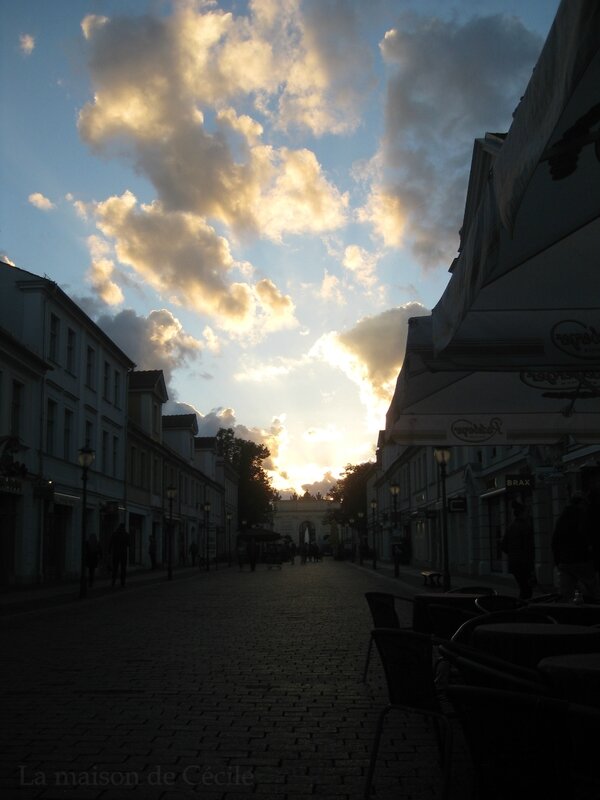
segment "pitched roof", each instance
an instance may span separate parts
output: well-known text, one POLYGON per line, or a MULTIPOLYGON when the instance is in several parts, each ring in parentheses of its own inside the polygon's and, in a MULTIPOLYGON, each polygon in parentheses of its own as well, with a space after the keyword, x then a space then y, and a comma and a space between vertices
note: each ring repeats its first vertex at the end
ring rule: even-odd
POLYGON ((181 414, 177 415, 162 415, 162 423, 163 431, 167 429, 191 429, 194 433, 198 433, 198 426, 196 414, 181 414))
POLYGON ((129 391, 146 391, 155 392, 164 403, 168 400, 168 396, 164 380, 163 370, 151 370, 141 371, 135 370, 130 373, 129 382, 129 391))

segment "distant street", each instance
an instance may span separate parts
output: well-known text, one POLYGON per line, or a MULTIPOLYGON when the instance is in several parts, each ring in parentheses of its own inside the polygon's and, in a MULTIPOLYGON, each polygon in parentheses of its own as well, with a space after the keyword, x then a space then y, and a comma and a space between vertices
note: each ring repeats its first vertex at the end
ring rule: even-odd
MULTIPOLYGON (((386 701, 380 665, 375 654, 366 686, 360 682, 371 624, 363 592, 370 590, 394 591, 395 582, 353 565, 328 561, 283 567, 281 571, 259 565, 255 573, 232 568, 129 590, 2 620, 2 729, 0 796, 27 798, 178 798, 293 798, 312 794, 325 798, 360 798, 377 712, 386 701)), ((433 798, 440 795, 434 732, 419 719, 411 720, 411 730, 389 718, 376 775, 374 797, 433 798)))

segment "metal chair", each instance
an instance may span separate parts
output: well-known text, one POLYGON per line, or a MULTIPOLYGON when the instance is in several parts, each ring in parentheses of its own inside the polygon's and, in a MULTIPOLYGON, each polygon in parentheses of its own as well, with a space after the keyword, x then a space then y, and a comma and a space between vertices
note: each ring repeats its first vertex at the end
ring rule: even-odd
POLYGON ((498 623, 511 622, 557 623, 555 619, 548 615, 530 608, 528 606, 521 609, 498 611, 479 615, 470 620, 465 621, 452 637, 452 641, 468 644, 473 630, 479 625, 498 623))
POLYGON ((442 797, 446 799, 449 786, 452 750, 452 732, 447 716, 442 709, 433 678, 432 657, 432 643, 430 635, 396 629, 375 629, 372 633, 383 667, 385 675, 389 702, 379 714, 371 752, 364 793, 365 800, 369 798, 375 770, 381 736, 386 715, 392 710, 420 714, 433 720, 435 728, 443 775, 442 797))
POLYGON ((502 610, 512 610, 524 607, 527 602, 511 596, 499 594, 476 597, 474 602, 476 607, 481 611, 485 613, 489 613, 502 610))
MULTIPOLYGON (((373 622, 374 628, 401 628, 400 621, 397 614, 395 605, 397 600, 412 604, 412 599, 404 596, 389 593, 375 592, 367 592, 365 595, 369 608, 373 622)), ((367 675, 373 644, 373 638, 370 636, 368 648, 363 671, 362 681, 366 682, 367 675)))
POLYGON ((497 590, 492 587, 486 586, 464 586, 460 587, 456 587, 451 589, 446 593, 482 594, 489 595, 497 594, 497 590))
POLYGON ((480 615, 475 608, 472 612, 459 607, 439 604, 427 604, 427 612, 431 622, 434 638, 442 641, 451 639, 453 635, 464 622, 480 615))
POLYGON ((447 695, 455 710, 463 730, 472 761, 475 779, 473 800, 504 800, 515 795, 534 798, 542 797, 546 800, 560 800, 567 796, 573 796, 570 788, 570 742, 567 729, 568 704, 561 700, 521 691, 507 691, 477 686, 457 686, 447 687, 447 695))
MULTIPOLYGON (((549 696, 553 694, 550 684, 538 671, 519 666, 468 647, 450 642, 439 646, 438 652, 441 658, 450 665, 454 673, 454 682, 474 686, 480 686, 511 691, 518 691, 549 696)), ((448 686, 453 682, 451 677, 448 686)))

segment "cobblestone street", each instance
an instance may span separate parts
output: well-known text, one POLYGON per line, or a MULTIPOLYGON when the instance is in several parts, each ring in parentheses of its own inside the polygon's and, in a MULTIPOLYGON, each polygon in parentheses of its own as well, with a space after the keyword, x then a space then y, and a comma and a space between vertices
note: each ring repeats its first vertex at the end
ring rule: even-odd
MULTIPOLYGON (((366 685, 360 681, 371 623, 363 593, 370 590, 395 591, 397 582, 354 565, 326 560, 319 564, 285 565, 281 571, 259 565, 255 573, 230 568, 135 588, 3 619, 1 796, 28 798, 208 798, 294 798, 310 794, 328 798, 360 798, 378 710, 386 701, 380 664, 375 653, 366 685)), ((374 798, 439 798, 440 777, 433 729, 418 717, 407 722, 389 714, 374 783, 374 798)), ((455 777, 455 794, 464 796, 464 782, 455 777)), ((465 765, 463 753, 457 752, 455 772, 465 765)))

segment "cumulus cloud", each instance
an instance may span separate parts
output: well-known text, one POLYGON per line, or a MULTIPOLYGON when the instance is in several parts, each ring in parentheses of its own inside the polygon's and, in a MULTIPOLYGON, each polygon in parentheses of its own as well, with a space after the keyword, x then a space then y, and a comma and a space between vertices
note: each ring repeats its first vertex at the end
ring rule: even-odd
POLYGON ((486 132, 508 130, 516 102, 526 85, 542 44, 539 38, 527 30, 517 18, 504 15, 473 17, 462 25, 454 19, 428 18, 407 12, 400 16, 397 25, 386 34, 379 48, 391 71, 387 93, 385 135, 375 166, 380 170, 369 199, 362 210, 361 219, 372 224, 375 233, 389 248, 407 244, 422 266, 448 265, 456 253, 473 138, 486 132))
POLYGON ((32 53, 35 48, 35 37, 30 34, 21 34, 19 38, 19 49, 23 55, 28 56, 32 53))
POLYGON ((327 471, 323 476, 321 480, 302 484, 302 490, 314 496, 319 494, 324 498, 326 497, 329 490, 332 489, 337 482, 338 477, 334 476, 331 471, 327 471))
POLYGON ((55 204, 41 193, 36 192, 29 194, 28 199, 29 203, 40 210, 45 211, 50 211, 55 209, 55 204))
MULTIPOLYGON (((186 333, 180 321, 167 309, 154 310, 146 317, 139 315, 131 309, 126 309, 113 316, 104 313, 95 321, 102 329, 135 363, 138 370, 162 370, 168 388, 172 382, 173 372, 178 369, 188 367, 199 359, 204 348, 203 342, 186 333)), ((175 394, 169 387, 169 395, 175 394)))
POLYGON ((343 259, 343 265, 355 278, 358 283, 367 289, 371 289, 376 284, 376 270, 379 257, 377 254, 370 253, 363 248, 357 245, 350 245, 345 248, 343 259))
POLYGON ((90 46, 90 72, 95 91, 94 100, 83 107, 78 118, 81 136, 92 147, 110 152, 111 145, 134 161, 136 168, 153 182, 162 208, 207 217, 222 222, 238 234, 252 232, 276 239, 287 233, 321 232, 340 226, 344 222, 348 198, 326 179, 312 151, 272 147, 261 143, 262 126, 248 114, 238 115, 230 101, 251 98, 268 117, 268 99, 277 100, 291 77, 290 63, 302 49, 303 30, 297 2, 283 3, 277 11, 267 2, 254 2, 250 17, 234 17, 231 13, 187 3, 179 5, 171 17, 101 18, 87 16, 82 25, 90 46), (216 111, 211 128, 205 124, 205 110, 216 111), (270 38, 275 31, 282 32, 282 38, 270 38))
POLYGON ((88 247, 92 258, 92 262, 88 274, 89 281, 99 298, 108 305, 118 305, 124 301, 123 294, 119 286, 113 279, 115 268, 114 262, 109 256, 110 248, 104 240, 96 236, 90 236, 88 240, 88 247))
POLYGON ((374 316, 362 318, 352 329, 341 332, 331 332, 320 337, 310 350, 310 356, 340 370, 359 387, 361 400, 366 407, 371 427, 378 429, 390 401, 405 352, 409 318, 430 313, 425 307, 418 303, 409 303, 403 306, 391 309, 374 316))

